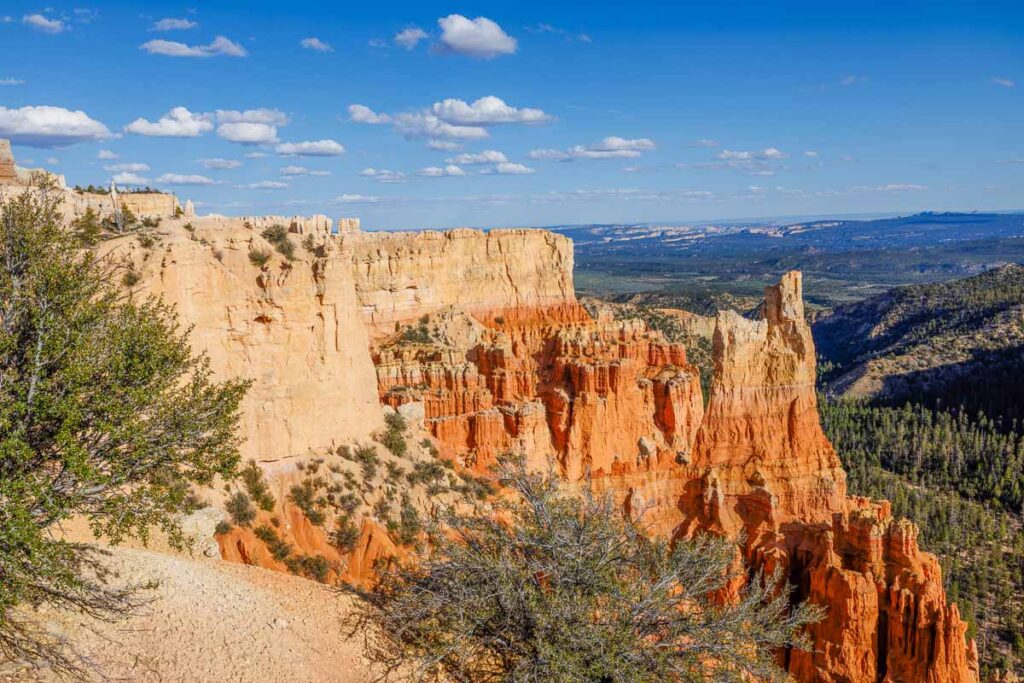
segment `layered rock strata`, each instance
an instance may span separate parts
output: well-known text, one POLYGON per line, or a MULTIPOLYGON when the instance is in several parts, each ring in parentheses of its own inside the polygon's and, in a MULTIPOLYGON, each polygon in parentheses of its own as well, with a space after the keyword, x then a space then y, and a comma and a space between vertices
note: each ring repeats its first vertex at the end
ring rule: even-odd
MULTIPOLYGON (((780 571, 796 586, 795 596, 828 607, 826 619, 811 629, 814 651, 781 653, 781 660, 797 680, 835 683, 976 682, 976 654, 965 638, 966 625, 946 600, 936 559, 918 548, 914 526, 893 519, 888 505, 848 496, 840 461, 819 426, 815 392, 814 347, 804 317, 799 273, 790 273, 767 291, 762 319, 754 322, 725 311, 716 318, 713 336, 714 382, 705 408, 696 369, 687 362, 686 350, 639 322, 590 317, 573 296, 571 242, 560 236, 529 230, 427 232, 418 234, 335 233, 318 218, 291 229, 314 238, 313 252, 298 249, 295 261, 276 254, 251 221, 211 218, 190 220, 191 231, 172 221, 153 246, 128 236, 108 243, 141 277, 135 289, 164 296, 191 325, 196 346, 209 352, 217 375, 250 377, 255 383, 243 409, 246 456, 271 461, 366 438, 381 426, 381 402, 421 417, 442 457, 480 474, 505 450, 519 450, 538 466, 553 458, 568 481, 612 493, 656 532, 679 538, 710 532, 743 539, 741 555, 752 573, 780 571), (263 266, 249 259, 253 251, 274 254, 263 266)), ((373 560, 397 551, 388 533, 363 517, 355 550, 336 560, 350 565, 343 577, 359 583, 371 579, 373 560)), ((296 509, 284 507, 278 513, 292 543, 309 552, 329 553, 324 530, 308 528, 296 509)), ((257 539, 239 529, 221 540, 224 557, 275 566, 257 539)))
POLYGON ((215 375, 220 378, 238 377, 253 380, 242 407, 243 456, 248 459, 277 460, 367 437, 383 424, 365 328, 358 318, 350 255, 323 240, 313 253, 295 245, 295 260, 287 259, 242 219, 193 219, 185 229, 180 221, 166 221, 167 227, 149 233, 147 242, 130 235, 104 243, 104 252, 109 252, 136 276, 135 292, 163 298, 192 329, 189 337, 195 349, 207 352, 215 375), (262 266, 252 260, 253 253, 268 256, 262 266))

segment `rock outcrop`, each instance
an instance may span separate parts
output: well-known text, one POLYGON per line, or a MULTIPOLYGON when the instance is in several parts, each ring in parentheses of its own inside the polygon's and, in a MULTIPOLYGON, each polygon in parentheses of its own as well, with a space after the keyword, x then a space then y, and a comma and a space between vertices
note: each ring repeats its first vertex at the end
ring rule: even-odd
POLYGON ((324 242, 313 254, 295 245, 296 260, 287 260, 253 228, 246 227, 240 219, 193 219, 188 230, 171 219, 166 228, 150 233, 155 243, 146 245, 131 235, 105 243, 103 248, 123 260, 138 276, 135 291, 164 298, 192 328, 190 339, 196 348, 207 353, 217 378, 242 377, 253 381, 242 407, 243 456, 258 460, 277 460, 367 437, 383 423, 365 329, 357 316, 350 255, 324 242), (264 265, 255 265, 249 257, 254 251, 270 256, 264 265))
POLYGON ((556 306, 508 305, 507 291, 493 285, 502 260, 480 259, 442 269, 431 246, 430 268, 405 271, 417 252, 404 236, 395 254, 384 239, 373 248, 375 270, 386 278, 366 278, 366 260, 356 259, 358 294, 379 334, 398 324, 399 333, 375 348, 381 399, 393 405, 422 400, 426 425, 447 456, 481 472, 502 450, 521 449, 536 463, 550 453, 571 482, 589 472, 591 486, 618 496, 627 512, 641 512, 654 531, 680 538, 708 532, 744 539, 742 556, 751 571, 780 572, 796 586, 795 597, 825 606, 828 617, 811 629, 814 651, 782 653, 784 663, 797 680, 860 683, 924 682, 977 682, 977 655, 955 606, 947 603, 936 558, 918 549, 914 525, 893 519, 889 505, 848 496, 841 463, 820 427, 817 410, 814 344, 804 316, 800 273, 788 273, 777 286, 767 288, 761 319, 754 322, 729 311, 718 314, 713 332, 714 381, 705 411, 695 370, 687 365, 685 350, 667 342, 639 321, 594 320, 574 308, 574 298, 562 297, 556 306), (462 277, 493 283, 488 287, 449 301, 441 293, 462 277), (423 317, 421 339, 401 325, 423 317), (402 290, 406 281, 431 295, 422 298, 402 290), (470 312, 442 309, 448 303, 473 306, 470 312))
POLYGON ((0 183, 12 183, 17 181, 17 175, 14 158, 9 140, 4 139, 0 139, 0 183))
MULTIPOLYGON (((313 236, 313 251, 296 249, 296 260, 283 259, 259 234, 263 221, 209 217, 190 220, 191 231, 171 220, 152 246, 128 236, 107 244, 141 276, 135 289, 165 297, 192 326, 194 344, 209 353, 217 375, 253 378, 243 417, 246 456, 266 461, 324 452, 342 443, 364 440, 382 425, 381 403, 401 411, 430 435, 418 457, 429 460, 433 446, 459 469, 482 475, 503 451, 519 450, 539 467, 552 458, 568 481, 613 493, 629 513, 642 515, 653 531, 678 539, 709 532, 743 540, 741 555, 752 573, 779 571, 795 585, 795 598, 826 606, 827 618, 812 628, 813 652, 780 652, 780 660, 798 681, 837 683, 977 682, 977 657, 955 606, 947 604, 937 560, 918 548, 914 526, 893 519, 888 504, 848 496, 841 463, 819 426, 815 389, 815 351, 803 309, 800 274, 792 272, 766 291, 762 320, 752 321, 726 311, 716 317, 713 338, 714 379, 705 409, 697 370, 688 363, 686 351, 640 321, 589 316, 573 294, 571 243, 563 237, 533 230, 459 231, 393 234, 361 233, 350 223, 336 233, 323 217, 285 223, 293 232, 313 236), (263 266, 249 261, 253 250, 274 254, 263 266)), ((363 516, 355 549, 343 555, 332 551, 324 528, 310 526, 280 488, 278 516, 287 541, 345 566, 345 579, 365 584, 376 560, 400 551, 387 531, 363 516)), ((282 569, 247 529, 219 537, 224 557, 282 569)), ((364 495, 361 510, 376 504, 364 495)))
POLYGON ((352 249, 356 289, 366 320, 374 335, 385 335, 394 331, 395 325, 410 322, 444 307, 457 306, 476 316, 488 319, 530 316, 543 309, 576 304, 572 283, 572 247, 569 238, 544 231, 520 229, 483 231, 460 229, 441 232, 429 231, 414 233, 345 233, 344 244, 352 249))

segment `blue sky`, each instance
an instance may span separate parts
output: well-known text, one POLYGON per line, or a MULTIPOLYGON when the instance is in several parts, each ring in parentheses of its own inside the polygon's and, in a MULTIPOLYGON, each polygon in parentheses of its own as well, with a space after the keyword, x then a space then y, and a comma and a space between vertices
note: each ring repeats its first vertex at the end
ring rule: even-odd
POLYGON ((154 2, 51 5, 6 1, 0 9, 0 137, 12 137, 18 161, 63 172, 71 184, 142 181, 195 200, 201 212, 356 215, 373 228, 535 225, 600 222, 676 222, 761 216, 1024 208, 1024 12, 1019 3, 897 2, 883 3, 630 3, 604 7, 594 2, 368 3, 261 2, 184 5, 154 2))

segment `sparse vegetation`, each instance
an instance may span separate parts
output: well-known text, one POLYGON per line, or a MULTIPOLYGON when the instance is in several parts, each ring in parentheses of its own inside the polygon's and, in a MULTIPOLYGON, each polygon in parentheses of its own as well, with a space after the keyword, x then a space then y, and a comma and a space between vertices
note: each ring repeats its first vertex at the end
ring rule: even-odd
POLYGON ((113 588, 96 547, 68 542, 52 532, 55 525, 77 515, 85 516, 95 533, 116 544, 129 537, 147 538, 154 528, 163 530, 177 547, 185 543, 178 519, 193 508, 192 485, 211 486, 216 477, 233 478, 239 457, 236 432, 240 402, 248 385, 243 382, 214 383, 207 359, 194 354, 173 310, 158 301, 124 297, 114 267, 81 248, 81 236, 63 226, 59 208, 60 195, 46 182, 0 203, 0 454, 0 658, 23 660, 69 677, 81 672, 81 660, 28 619, 19 607, 48 605, 110 619, 126 613, 139 601, 134 589, 113 588))
POLYGON ((293 554, 293 549, 291 545, 282 539, 278 533, 272 528, 265 525, 261 525, 254 530, 255 535, 266 545, 272 556, 275 560, 283 562, 287 560, 293 554))
POLYGON ((323 511, 327 501, 320 495, 319 491, 323 486, 323 481, 318 478, 307 477, 302 482, 291 487, 289 495, 289 499, 295 506, 299 508, 311 523, 321 527, 326 521, 326 516, 323 511))
POLYGON ((522 462, 506 463, 501 479, 519 497, 500 506, 507 523, 489 516, 446 513, 442 527, 431 527, 432 554, 409 564, 397 563, 383 569, 381 581, 359 606, 348 626, 367 635, 368 656, 391 672, 408 665, 421 674, 456 681, 627 681, 639 683, 670 680, 719 681, 781 677, 774 654, 782 646, 808 647, 800 628, 820 617, 819 610, 803 605, 791 609, 788 590, 777 590, 776 577, 754 577, 735 603, 721 604, 712 597, 733 575, 734 548, 729 541, 707 538, 670 544, 623 518, 617 506, 609 499, 571 496, 561 492, 556 476, 529 474, 522 462))
POLYGON ((104 227, 97 213, 91 207, 87 207, 83 215, 71 221, 70 225, 71 229, 76 237, 83 246, 93 246, 99 242, 104 232, 104 227))
POLYGON ((295 259, 295 247, 289 236, 289 231, 284 225, 278 224, 274 224, 262 231, 261 236, 273 245, 277 251, 290 261, 295 259))
POLYGON ((130 288, 141 282, 141 275, 133 269, 129 269, 124 272, 121 280, 122 284, 125 288, 130 288))
POLYGON ((235 524, 239 526, 246 527, 250 526, 257 516, 257 512, 250 498, 243 492, 239 491, 234 494, 226 501, 225 506, 226 511, 230 514, 235 524))
POLYGON ((392 454, 398 457, 403 457, 407 454, 408 446, 405 437, 405 432, 408 427, 408 423, 402 415, 396 412, 385 415, 385 430, 380 436, 380 443, 386 447, 392 454))
POLYGON ((268 251, 260 249, 251 249, 248 254, 249 261, 254 265, 261 268, 265 266, 270 260, 272 254, 268 251))
POLYGON ((359 529, 352 520, 350 514, 343 514, 338 517, 335 528, 331 533, 331 542, 340 552, 345 553, 351 552, 355 547, 358 541, 360 533, 359 529))
POLYGON ((276 502, 268 484, 265 479, 263 471, 253 460, 250 460, 245 467, 240 470, 240 477, 249 494, 260 509, 268 512, 273 510, 276 502))

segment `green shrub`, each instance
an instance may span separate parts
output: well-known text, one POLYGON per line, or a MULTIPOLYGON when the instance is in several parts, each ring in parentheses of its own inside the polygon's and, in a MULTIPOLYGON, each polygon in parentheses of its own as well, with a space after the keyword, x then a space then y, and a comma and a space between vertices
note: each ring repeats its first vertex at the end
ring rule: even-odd
POLYGON ((249 494, 259 508, 265 511, 272 511, 275 505, 275 499, 265 479, 263 471, 252 459, 240 472, 241 479, 249 494))
POLYGON ((244 492, 238 491, 228 499, 225 505, 225 509, 231 516, 235 524, 239 526, 246 527, 250 526, 257 516, 257 512, 250 499, 244 492))
POLYGON ((412 472, 407 475, 407 479, 411 484, 416 485, 420 484, 429 485, 445 478, 445 468, 439 461, 419 461, 414 463, 412 472))
POLYGON ((122 277, 122 283, 126 288, 130 288, 137 284, 141 281, 141 275, 136 271, 132 269, 128 269, 122 277))
POLYGON ((294 244, 290 239, 288 230, 284 225, 278 224, 273 224, 261 233, 262 237, 272 244, 278 252, 290 261, 295 259, 295 249, 294 244))
POLYGON ((274 559, 281 561, 286 561, 292 554, 293 550, 291 545, 282 539, 274 529, 265 525, 261 525, 255 529, 254 533, 260 540, 264 542, 274 559))
POLYGON ((357 543, 360 535, 360 531, 351 518, 350 514, 343 514, 338 517, 335 529, 331 533, 331 542, 341 553, 348 553, 355 549, 357 543))
POLYGON ((93 246, 99 242, 104 231, 104 227, 99 218, 98 214, 89 206, 83 215, 71 221, 70 226, 75 237, 83 246, 93 246))
POLYGON ((322 583, 327 583, 330 570, 333 568, 329 560, 321 555, 303 555, 298 557, 294 556, 288 557, 285 561, 286 565, 292 573, 306 577, 322 583))
POLYGON ((319 496, 319 489, 323 484, 322 480, 315 478, 308 478, 290 488, 289 499, 296 507, 300 509, 310 522, 321 527, 327 519, 322 510, 327 502, 319 496))
POLYGON ((258 249, 251 249, 248 254, 249 261, 254 265, 262 268, 264 266, 269 262, 271 255, 269 251, 258 249))
POLYGON ((628 681, 632 683, 683 681, 782 680, 776 653, 789 647, 810 648, 803 628, 821 618, 821 609, 790 603, 790 591, 775 577, 751 577, 736 599, 723 604, 714 597, 738 576, 733 565, 737 547, 731 540, 708 537, 674 543, 653 538, 622 515, 613 497, 573 496, 563 492, 556 476, 530 474, 522 461, 507 466, 501 478, 517 496, 503 505, 509 523, 500 525, 481 515, 449 513, 431 538, 433 552, 414 563, 396 563, 383 569, 369 599, 358 603, 345 628, 368 634, 370 659, 386 668, 411 667, 427 678, 463 681, 628 681))
POLYGON ((215 526, 215 535, 224 535, 229 533, 234 527, 226 520, 222 520, 215 526))
POLYGON ((398 457, 402 457, 406 455, 408 448, 404 434, 408 426, 407 422, 403 416, 396 412, 387 414, 385 418, 386 427, 384 432, 380 435, 380 442, 394 455, 398 457))

